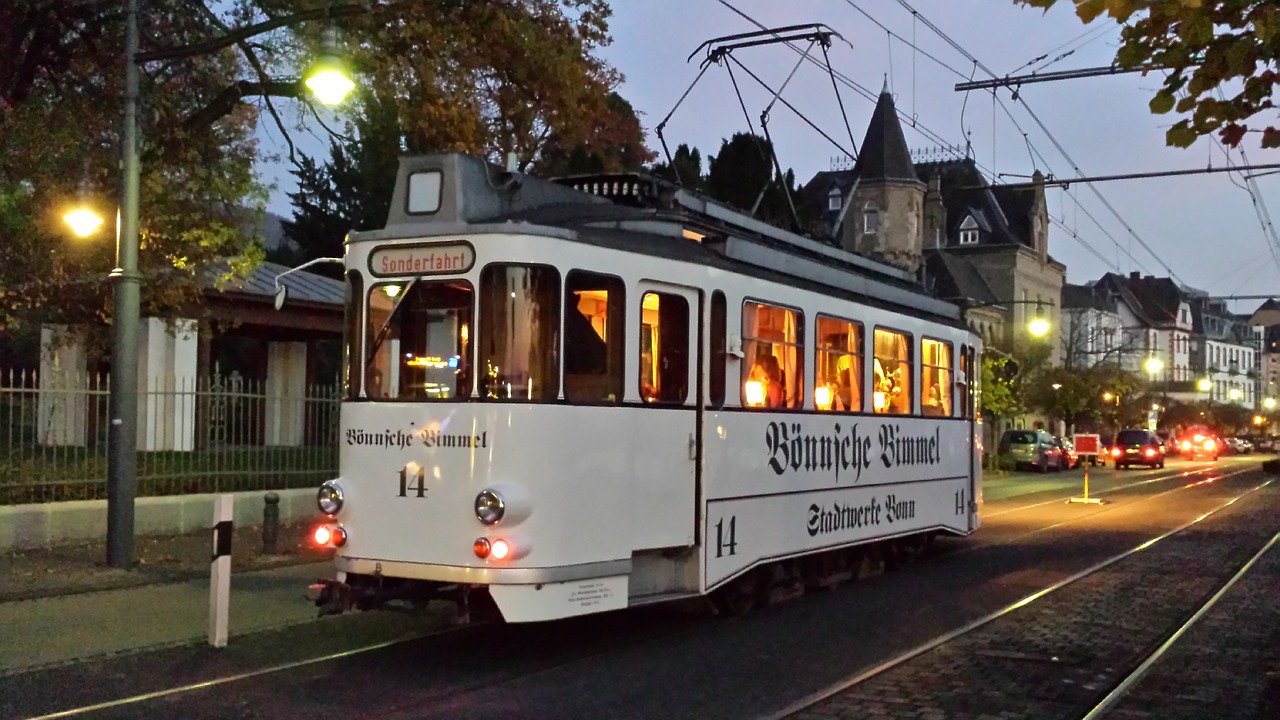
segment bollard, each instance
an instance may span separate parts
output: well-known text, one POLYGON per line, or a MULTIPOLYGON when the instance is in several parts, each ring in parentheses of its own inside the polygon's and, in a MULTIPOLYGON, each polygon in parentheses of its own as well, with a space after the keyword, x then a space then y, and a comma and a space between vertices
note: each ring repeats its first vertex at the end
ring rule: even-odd
POLYGON ((264 498, 264 502, 262 534, 262 554, 271 555, 277 554, 277 550, 279 527, 279 506, 280 498, 277 492, 268 492, 264 498))
POLYGON ((210 609, 208 629, 208 642, 212 647, 221 648, 227 645, 229 621, 229 602, 231 571, 231 560, 234 510, 233 509, 234 495, 222 494, 215 497, 213 521, 210 594, 210 609))

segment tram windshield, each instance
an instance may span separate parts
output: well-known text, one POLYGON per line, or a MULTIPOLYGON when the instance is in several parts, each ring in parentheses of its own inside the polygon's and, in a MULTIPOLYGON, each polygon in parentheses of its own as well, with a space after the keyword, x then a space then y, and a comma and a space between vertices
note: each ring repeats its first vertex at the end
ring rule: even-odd
POLYGON ((430 282, 415 280, 408 283, 385 283, 374 285, 368 295, 367 347, 364 384, 366 396, 371 399, 451 400, 469 397, 471 390, 471 356, 470 331, 474 292, 469 282, 455 280, 430 282))

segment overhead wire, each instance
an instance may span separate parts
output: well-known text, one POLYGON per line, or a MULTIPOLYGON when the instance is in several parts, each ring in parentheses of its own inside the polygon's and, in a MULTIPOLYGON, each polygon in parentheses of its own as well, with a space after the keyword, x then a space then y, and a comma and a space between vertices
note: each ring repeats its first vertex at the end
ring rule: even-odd
MULTIPOLYGON (((1175 281, 1182 283, 1181 279, 1154 249, 1142 238, 1093 184, 1088 183, 1089 189, 1125 229, 1131 238, 1147 251, 1175 281)), ((896 0, 902 6, 946 43, 994 79, 999 79, 998 75, 960 45, 945 32, 913 7, 905 0, 896 0)), ((1083 177, 1084 173, 1078 165, 1053 134, 1028 105, 1024 99, 1015 94, 1015 100, 1021 100, 1023 108, 1077 174, 1077 177, 1083 177)))
MULTIPOLYGON (((875 25, 911 48, 914 52, 924 56, 962 79, 972 80, 974 72, 980 67, 989 74, 992 72, 956 43, 944 36, 946 40, 968 58, 973 64, 974 70, 967 76, 959 70, 936 56, 919 47, 914 41, 909 42, 893 31, 852 0, 844 0, 847 4, 875 25)), ((1049 173, 1053 173, 1051 165, 1030 140, 1029 135, 1006 104, 992 88, 993 105, 997 103, 1016 130, 1022 134, 1029 149, 1049 173)), ((913 34, 916 22, 923 22, 936 33, 941 33, 931 22, 905 3, 901 3, 912 13, 913 23, 913 34)), ((1051 53, 1069 45, 1092 33, 1109 28, 1104 25, 1089 29, 1072 39, 1049 51, 1051 53)), ((1116 246, 1118 251, 1125 253, 1132 260, 1141 267, 1129 251, 1125 248, 1090 215, 1095 223, 1116 246)), ((961 111, 960 129, 968 147, 969 143, 968 136, 964 129, 964 117, 969 95, 966 91, 961 111)), ((1067 193, 1073 203, 1079 206, 1079 198, 1072 193, 1067 193)), ((988 172, 994 182, 998 177, 992 170, 988 172)), ((1090 251, 1100 256, 1097 250, 1090 246, 1090 251)), ((993 137, 994 139, 994 110, 993 108, 993 137)), ((1078 240, 1085 242, 1082 237, 1076 236, 1078 240)), ((993 139, 993 164, 995 152, 993 139)), ((980 166, 975 159, 975 165, 980 166)), ((1033 161, 1033 167, 1037 164, 1033 161)))

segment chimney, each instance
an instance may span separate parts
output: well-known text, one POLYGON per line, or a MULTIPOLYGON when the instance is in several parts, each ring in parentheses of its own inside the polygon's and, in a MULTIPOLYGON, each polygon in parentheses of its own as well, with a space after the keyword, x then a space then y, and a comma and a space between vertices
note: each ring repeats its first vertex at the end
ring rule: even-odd
POLYGON ((1132 271, 1129 276, 1131 280, 1137 281, 1141 279, 1141 272, 1137 271, 1132 271))

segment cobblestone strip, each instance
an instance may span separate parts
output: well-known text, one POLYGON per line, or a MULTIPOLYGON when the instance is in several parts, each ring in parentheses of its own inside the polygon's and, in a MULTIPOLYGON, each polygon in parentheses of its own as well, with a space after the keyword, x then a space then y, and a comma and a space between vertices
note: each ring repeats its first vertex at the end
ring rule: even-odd
POLYGON ((1280 715, 1280 707, 1265 707, 1269 676, 1280 674, 1280 548, 1274 546, 1222 598, 1104 717, 1116 720, 1158 719, 1163 720, 1276 720, 1280 715))
POLYGON ((1280 511, 1280 490, 1270 487, 1245 507, 1233 507, 973 631, 790 716, 798 720, 873 718, 992 720, 1008 718, 1078 718, 1088 711, 1227 581, 1273 534, 1280 511))

